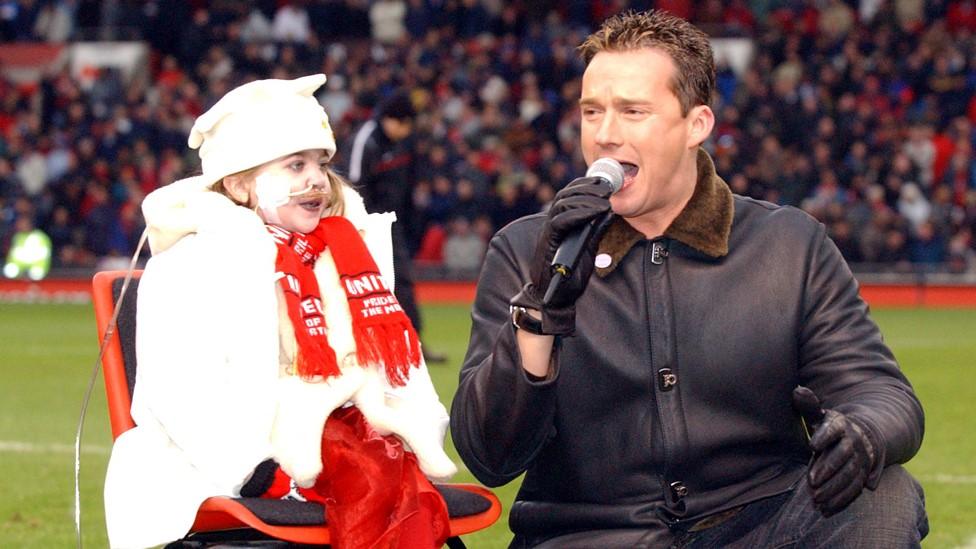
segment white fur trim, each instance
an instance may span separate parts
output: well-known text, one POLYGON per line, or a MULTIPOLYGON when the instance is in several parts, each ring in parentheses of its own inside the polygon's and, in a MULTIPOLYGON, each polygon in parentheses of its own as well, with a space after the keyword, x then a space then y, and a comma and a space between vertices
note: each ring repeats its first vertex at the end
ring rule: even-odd
POLYGON ((345 208, 344 217, 350 220, 360 233, 372 255, 391 292, 395 291, 395 273, 394 269, 391 228, 393 224, 397 220, 395 212, 367 213, 362 197, 353 189, 346 184, 343 189, 345 208))
MULTIPOLYGON (((174 224, 150 214, 151 225, 175 243, 148 260, 137 294, 130 296, 138 301, 136 347, 139 366, 131 411, 137 426, 116 440, 105 480, 105 514, 111 547, 149 547, 182 537, 191 526, 201 501, 212 495, 234 496, 258 463, 272 456, 270 439, 277 403, 268 390, 277 382, 278 328, 273 280, 275 245, 255 214, 197 186, 191 191, 218 205, 214 216, 189 216, 193 231, 173 230, 174 224)), ((175 197, 193 185, 193 181, 168 189, 175 197)))
POLYGON ((272 455, 282 468, 301 487, 311 487, 322 470, 321 453, 321 440, 325 423, 331 412, 346 402, 352 392, 342 394, 334 390, 332 384, 320 383, 309 383, 296 376, 287 376, 280 379, 277 388, 278 408, 271 436, 272 455))
POLYGON ((147 195, 142 204, 142 208, 149 232, 149 242, 151 251, 155 255, 168 249, 188 234, 207 232, 217 234, 225 233, 231 238, 244 227, 249 233, 266 233, 263 221, 253 211, 237 205, 222 194, 209 190, 201 177, 197 176, 178 181, 158 189, 147 195))

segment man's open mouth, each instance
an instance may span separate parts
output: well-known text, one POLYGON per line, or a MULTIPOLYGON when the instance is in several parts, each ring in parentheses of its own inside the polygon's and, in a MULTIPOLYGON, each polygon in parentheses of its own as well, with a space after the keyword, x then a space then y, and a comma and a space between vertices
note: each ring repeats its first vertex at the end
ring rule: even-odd
POLYGON ((624 174, 626 179, 631 179, 636 176, 639 170, 638 166, 635 164, 627 162, 621 162, 621 166, 622 166, 624 170, 624 174))

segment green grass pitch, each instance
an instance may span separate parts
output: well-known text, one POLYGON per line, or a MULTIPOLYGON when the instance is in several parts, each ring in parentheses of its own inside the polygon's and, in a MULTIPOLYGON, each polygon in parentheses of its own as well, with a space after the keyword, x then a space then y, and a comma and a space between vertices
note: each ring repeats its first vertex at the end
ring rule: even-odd
MULTIPOLYGON (((73 439, 81 402, 97 352, 93 313, 90 305, 35 305, 0 303, 0 495, 0 547, 48 548, 73 546, 73 439)), ((900 362, 916 388, 927 412, 927 429, 921 453, 907 465, 925 487, 932 531, 924 544, 927 549, 952 548, 976 540, 976 446, 971 419, 976 399, 973 359, 976 355, 976 310, 946 310, 889 309, 873 313, 900 362)), ((82 456, 82 518, 86 547, 106 547, 100 491, 110 444, 103 385, 99 378, 87 419, 82 456)), ((449 403, 457 384, 457 371, 464 354, 470 322, 466 306, 429 305, 423 311, 428 328, 425 337, 429 345, 450 355, 448 366, 431 366, 431 374, 445 403, 449 403)), ((517 482, 496 490, 505 507, 502 518, 492 529, 464 538, 471 548, 503 548, 510 538, 505 519, 517 482)), ((464 469, 453 480, 465 482, 474 480, 464 469)))

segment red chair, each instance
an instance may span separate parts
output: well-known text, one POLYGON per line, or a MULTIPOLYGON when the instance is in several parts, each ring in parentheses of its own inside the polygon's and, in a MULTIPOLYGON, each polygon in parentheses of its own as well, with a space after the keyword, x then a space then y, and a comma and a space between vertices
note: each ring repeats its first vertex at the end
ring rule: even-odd
MULTIPOLYGON (((173 543, 169 547, 197 546, 211 542, 270 540, 326 547, 330 541, 323 508, 319 503, 256 498, 211 497, 202 503, 190 532, 184 539, 173 543)), ((129 412, 136 371, 135 346, 136 296, 141 271, 135 271, 117 319, 117 325, 103 356, 102 360, 113 439, 136 425, 129 412)), ((486 488, 472 484, 436 484, 446 502, 450 517, 450 537, 447 542, 449 548, 465 547, 459 536, 486 528, 498 520, 502 508, 497 497, 486 488)), ((95 274, 93 281, 93 299, 99 338, 101 342, 112 318, 116 301, 121 291, 126 271, 105 271, 95 274)))

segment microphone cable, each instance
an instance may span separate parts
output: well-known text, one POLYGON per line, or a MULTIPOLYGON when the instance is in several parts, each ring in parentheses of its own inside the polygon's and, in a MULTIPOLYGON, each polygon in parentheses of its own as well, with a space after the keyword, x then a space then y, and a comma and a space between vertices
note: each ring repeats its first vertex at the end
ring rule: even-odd
POLYGON ((88 408, 104 354, 117 326, 117 320, 121 310, 121 306, 131 280, 140 254, 148 235, 148 226, 143 232, 128 267, 119 296, 114 305, 113 313, 101 341, 99 350, 83 400, 76 432, 74 451, 74 516, 77 545, 78 549, 83 547, 81 519, 80 482, 80 465, 81 443, 88 408))

